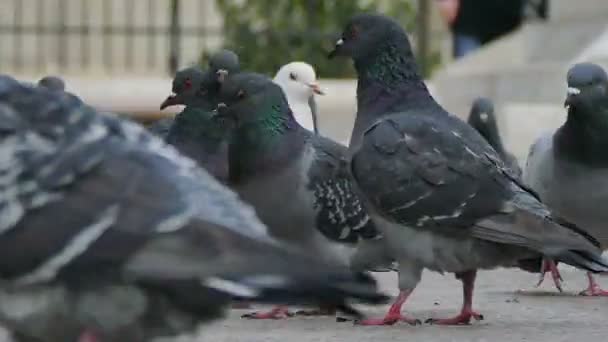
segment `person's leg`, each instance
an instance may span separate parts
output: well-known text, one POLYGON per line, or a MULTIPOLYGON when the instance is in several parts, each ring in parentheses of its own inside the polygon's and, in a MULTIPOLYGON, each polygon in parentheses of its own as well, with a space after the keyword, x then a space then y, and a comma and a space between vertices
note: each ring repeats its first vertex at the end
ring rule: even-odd
POLYGON ((456 60, 475 50, 481 46, 481 42, 476 38, 472 36, 465 34, 454 32, 453 35, 453 55, 456 60))

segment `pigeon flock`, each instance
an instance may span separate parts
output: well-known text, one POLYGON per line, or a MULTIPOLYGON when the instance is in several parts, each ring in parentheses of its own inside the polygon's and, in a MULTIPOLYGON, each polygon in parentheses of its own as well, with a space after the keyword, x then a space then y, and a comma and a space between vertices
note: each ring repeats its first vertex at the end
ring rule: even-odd
POLYGON ((560 292, 562 283, 557 264, 567 264, 587 272, 589 285, 580 295, 608 296, 595 281, 594 274, 608 272, 608 262, 601 254, 608 246, 608 230, 601 225, 608 217, 602 207, 608 200, 608 159, 601 157, 608 140, 608 74, 599 66, 588 63, 574 65, 567 75, 567 120, 557 131, 539 137, 530 149, 523 175, 515 157, 502 144, 492 101, 481 97, 473 103, 468 123, 451 114, 432 98, 419 72, 406 31, 396 21, 376 13, 352 16, 329 56, 336 64, 352 59, 358 76, 356 120, 348 147, 321 135, 315 96, 324 94, 312 66, 300 61, 283 65, 273 78, 242 69, 237 53, 224 49, 211 57, 206 68, 190 67, 176 72, 170 94, 159 108, 181 105, 184 109, 174 117, 160 120, 147 128, 109 113, 100 113, 69 92, 61 78, 49 75, 33 85, 0 75, 0 324, 10 331, 15 341, 135 342, 192 333, 199 324, 220 318, 235 300, 277 305, 268 312, 250 312, 244 319, 279 319, 302 315, 351 315, 357 325, 422 324, 420 319, 403 315, 402 308, 420 281, 424 270, 453 273, 463 286, 463 309, 453 317, 427 319, 427 324, 460 325, 484 318, 472 305, 477 271, 508 266, 539 274, 541 283, 548 271, 560 292), (384 317, 370 318, 351 304, 382 304, 388 301, 369 271, 396 270, 400 292, 384 317), (291 313, 290 304, 311 308, 291 313))

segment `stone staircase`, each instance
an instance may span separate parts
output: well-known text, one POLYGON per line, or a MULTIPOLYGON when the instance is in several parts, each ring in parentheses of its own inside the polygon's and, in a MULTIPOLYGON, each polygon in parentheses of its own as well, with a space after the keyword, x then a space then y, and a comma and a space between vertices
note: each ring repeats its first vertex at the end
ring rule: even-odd
POLYGON ((562 104, 565 96, 565 73, 572 64, 582 61, 593 61, 608 68, 608 0, 551 0, 550 19, 546 21, 536 21, 528 23, 517 31, 450 65, 436 74, 432 80, 438 97, 444 106, 464 118, 468 115, 470 104, 477 96, 485 96, 491 98, 495 102, 504 139, 511 150, 520 158, 525 158, 528 147, 533 140, 541 131, 557 127, 563 122, 565 115, 562 104))

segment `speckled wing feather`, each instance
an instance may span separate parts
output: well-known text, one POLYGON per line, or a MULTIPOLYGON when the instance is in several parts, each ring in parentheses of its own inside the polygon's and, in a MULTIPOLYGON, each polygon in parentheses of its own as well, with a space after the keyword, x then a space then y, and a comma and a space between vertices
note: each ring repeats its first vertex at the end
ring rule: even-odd
POLYGON ((423 227, 443 226, 467 228, 471 226, 478 218, 494 214, 500 211, 504 202, 510 198, 509 184, 511 180, 503 175, 503 168, 493 166, 498 158, 493 150, 486 144, 470 147, 465 144, 460 132, 451 125, 458 127, 456 120, 436 120, 430 115, 412 113, 405 115, 388 117, 372 126, 367 130, 364 136, 367 142, 353 157, 352 166, 353 174, 363 192, 371 195, 367 198, 383 215, 398 223, 423 227), (442 135, 442 131, 450 133, 442 135))
POLYGON ((328 238, 335 241, 349 243, 355 243, 361 239, 379 238, 380 234, 364 209, 360 200, 354 190, 351 177, 348 172, 346 159, 347 148, 323 137, 315 137, 315 143, 317 159, 313 163, 309 174, 310 180, 309 185, 313 190, 315 198, 314 206, 317 211, 317 228, 328 238))

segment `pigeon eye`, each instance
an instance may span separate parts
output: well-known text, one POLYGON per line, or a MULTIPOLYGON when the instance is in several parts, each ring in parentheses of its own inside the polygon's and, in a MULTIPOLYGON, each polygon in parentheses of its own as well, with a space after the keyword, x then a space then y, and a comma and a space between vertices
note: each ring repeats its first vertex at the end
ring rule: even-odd
POLYGON ((246 95, 244 91, 243 90, 239 90, 237 93, 237 98, 241 99, 245 98, 246 95))
POLYGON ((292 73, 289 74, 290 79, 294 81, 298 79, 297 78, 296 74, 292 72, 292 73))
POLYGON ((186 78, 185 82, 184 83, 184 84, 186 88, 190 88, 192 86, 192 82, 190 78, 186 78))

